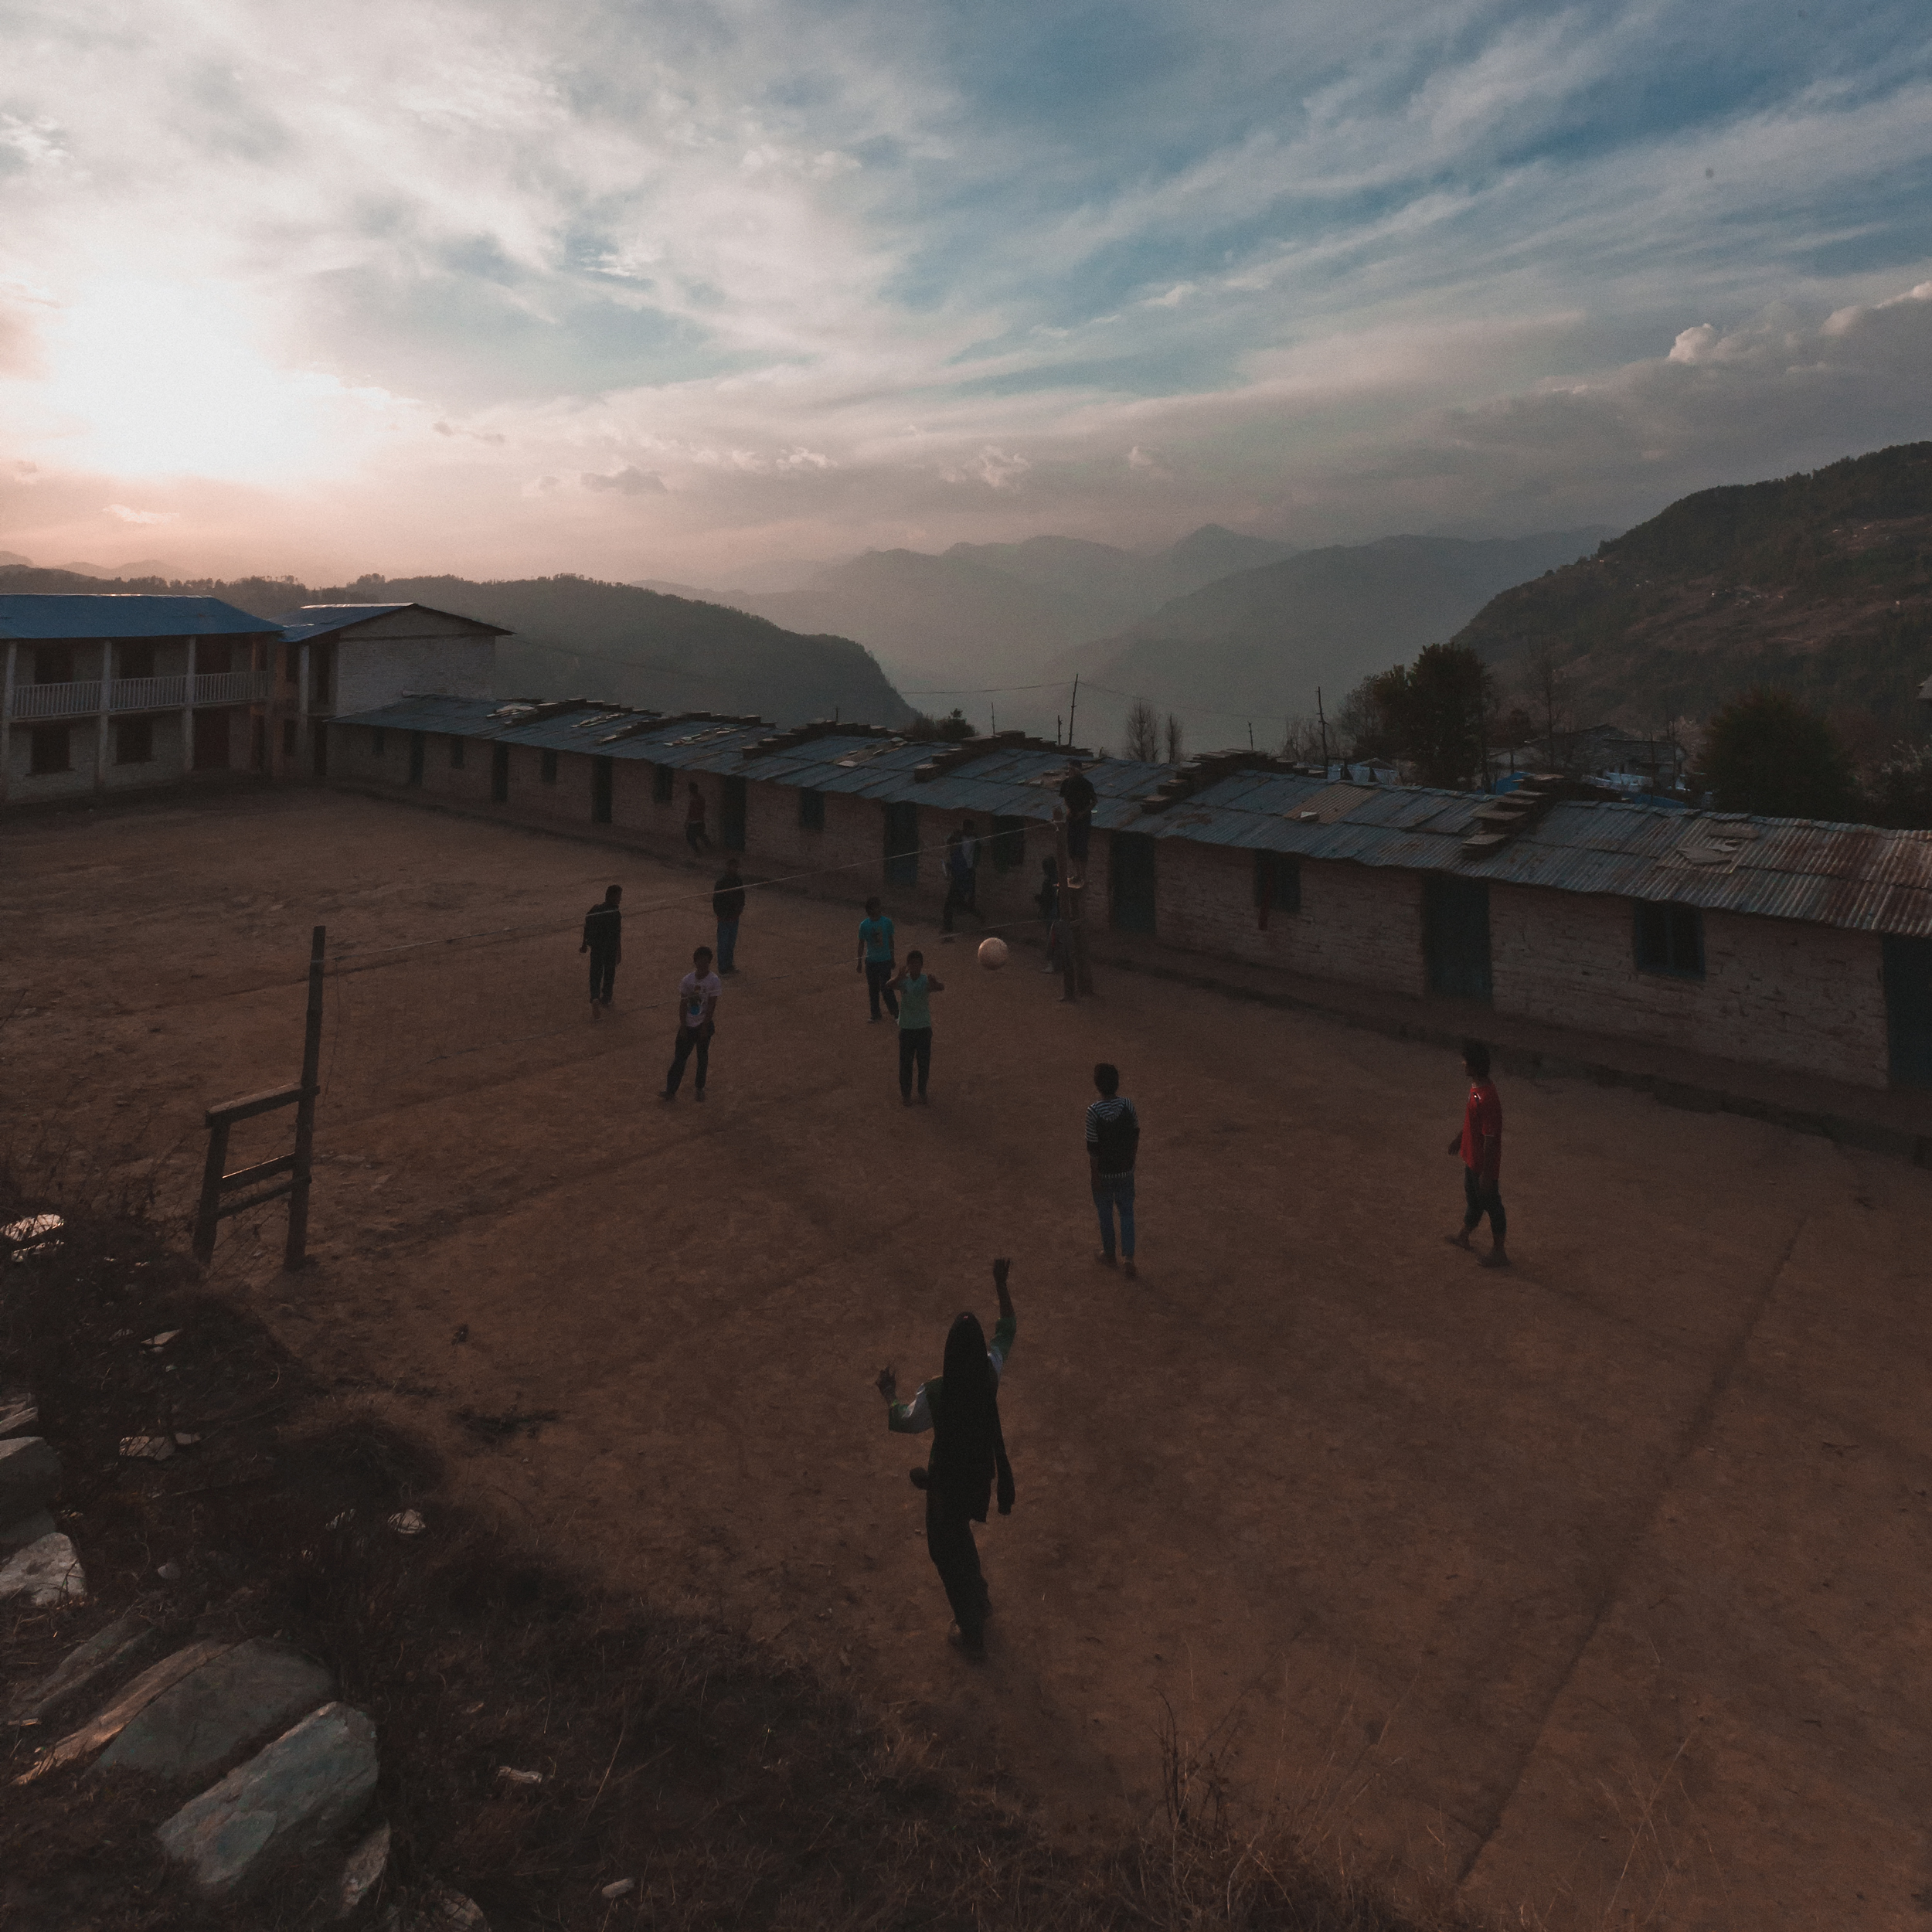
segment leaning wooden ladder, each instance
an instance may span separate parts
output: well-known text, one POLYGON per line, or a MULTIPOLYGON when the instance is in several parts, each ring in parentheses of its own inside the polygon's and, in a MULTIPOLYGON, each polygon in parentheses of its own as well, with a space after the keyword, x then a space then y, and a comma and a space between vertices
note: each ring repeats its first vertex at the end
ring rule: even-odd
POLYGON ((312 931, 302 1073, 299 1083, 211 1107, 205 1115, 209 1139, 192 1240, 193 1253, 205 1264, 213 1257, 218 1223, 222 1219, 287 1196, 290 1202, 284 1267, 298 1270, 305 1263, 315 1102, 318 1094, 326 927, 317 925, 312 931), (226 1169, 230 1129, 238 1122, 291 1105, 297 1108, 294 1151, 230 1173, 226 1169), (231 1199, 230 1195, 243 1189, 254 1190, 231 1199))

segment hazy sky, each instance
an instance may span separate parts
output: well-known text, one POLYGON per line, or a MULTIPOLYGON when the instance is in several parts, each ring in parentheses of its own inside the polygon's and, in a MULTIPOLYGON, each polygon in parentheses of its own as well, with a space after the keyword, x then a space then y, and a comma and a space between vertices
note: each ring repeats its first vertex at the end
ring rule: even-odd
POLYGON ((1921 0, 1779 6, 1723 0, 1587 5, 1029 0, 736 0, 662 6, 333 0, 325 5, 0 0, 0 547, 45 562, 163 557, 184 568, 651 574, 730 584, 773 559, 1060 532, 1153 544, 1210 518, 1311 543, 1421 529, 1482 534, 1638 519, 1689 488, 1776 473, 1932 432, 1932 10, 1921 0))

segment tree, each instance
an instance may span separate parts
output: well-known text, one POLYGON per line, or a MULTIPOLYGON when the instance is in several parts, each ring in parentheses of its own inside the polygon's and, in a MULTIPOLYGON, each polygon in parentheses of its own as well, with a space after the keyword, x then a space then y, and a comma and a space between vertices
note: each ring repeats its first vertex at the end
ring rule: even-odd
POLYGON ((1366 678, 1345 696, 1333 720, 1339 749, 1360 758, 1393 755, 1396 750, 1391 721, 1385 716, 1376 694, 1377 678, 1366 678))
POLYGON ((1183 730, 1175 714, 1170 711, 1165 720, 1165 734, 1166 762, 1177 765, 1183 760, 1183 730))
POLYGON ((1856 811, 1856 791, 1851 764, 1825 720, 1784 689, 1756 686, 1715 713, 1706 727, 1699 777, 1719 810, 1828 820, 1847 819, 1856 811))
POLYGON ((1535 726, 1541 731, 1546 757, 1552 770, 1561 768, 1556 740, 1570 722, 1570 679, 1553 645, 1545 642, 1533 648, 1527 659, 1522 685, 1535 726))
POLYGON ((1901 743, 1896 747, 1893 755, 1871 770, 1862 787, 1862 817, 1872 824, 1893 828, 1932 829, 1932 747, 1901 743))
POLYGON ((1397 721, 1401 752, 1417 767, 1417 775, 1423 784, 1454 788, 1479 788, 1486 781, 1486 724, 1495 703, 1494 678, 1476 651, 1468 648, 1439 643, 1423 648, 1411 667, 1401 668, 1400 683, 1395 684, 1396 672, 1384 673, 1377 682, 1378 701, 1390 706, 1397 721), (1381 695, 1384 681, 1389 681, 1386 699, 1381 695))
POLYGON ((906 736, 915 740, 940 740, 943 741, 962 742, 976 736, 975 726, 965 718, 961 710, 956 706, 947 717, 935 719, 927 714, 916 713, 913 721, 906 730, 906 736))
POLYGON ((1161 729, 1159 716, 1153 706, 1144 699, 1136 698, 1131 703, 1124 725, 1127 757, 1151 763, 1159 762, 1161 729))

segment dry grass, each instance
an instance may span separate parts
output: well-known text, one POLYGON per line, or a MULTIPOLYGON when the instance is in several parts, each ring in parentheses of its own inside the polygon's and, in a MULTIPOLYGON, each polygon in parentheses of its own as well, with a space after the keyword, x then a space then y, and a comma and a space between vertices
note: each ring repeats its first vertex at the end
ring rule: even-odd
MULTIPOLYGON (((859 1706, 726 1628, 593 1594, 438 1500, 437 1467, 423 1451, 315 1386, 256 1322, 201 1287, 192 1266, 138 1213, 0 1189, 0 1219, 50 1208, 70 1215, 60 1246, 15 1260, 0 1279, 0 1371, 32 1384, 68 1475, 58 1514, 82 1552, 94 1597, 62 1613, 15 1613, 0 1628, 8 1681, 25 1680, 112 1614, 137 1605, 172 1635, 278 1636, 321 1656, 377 1725, 385 1757, 376 1811, 395 1828, 389 1901, 447 1882, 474 1896, 497 1927, 1023 1927, 1079 1932, 1134 1927, 1355 1932, 1434 1932, 1462 1922, 1446 1910, 1408 1914, 1372 1886, 1350 1883, 1323 1842, 1269 1819, 1237 1823, 1216 1770, 1214 1743, 1169 1726, 1164 1813, 1104 1856, 1052 1849, 1016 1802, 958 1771, 934 1742, 859 1706), (202 1443, 162 1466, 119 1460, 119 1437, 162 1427, 200 1434, 202 1443), (386 1521, 405 1506, 421 1509, 430 1529, 406 1540, 386 1521), (541 1773, 540 1784, 512 1790, 496 1777, 502 1765, 541 1773), (624 1876, 638 1889, 613 1905, 598 1888, 624 1876), (168 1328, 182 1333, 158 1353, 141 1339, 168 1328), (182 1566, 178 1583, 157 1580, 163 1561, 182 1566)), ((148 1830, 180 1797, 77 1768, 8 1794, 9 1854, 0 1869, 0 1922, 37 1931, 165 1932, 311 1923, 321 1872, 289 1872, 269 1896, 226 1914, 192 1903, 163 1868, 148 1830)), ((49 1734, 27 1730, 8 1736, 5 1769, 17 1774, 49 1734)), ((542 1420, 478 1417, 492 1431, 542 1420)))

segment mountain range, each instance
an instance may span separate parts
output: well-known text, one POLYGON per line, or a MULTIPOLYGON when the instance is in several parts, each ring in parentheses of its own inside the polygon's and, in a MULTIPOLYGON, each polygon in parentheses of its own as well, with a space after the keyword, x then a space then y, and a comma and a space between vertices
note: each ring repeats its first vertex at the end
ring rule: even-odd
POLYGON ((1458 634, 1492 662, 1506 690, 1520 692, 1532 680, 1532 661, 1546 652, 1571 716, 1582 724, 1604 721, 1647 730, 1679 716, 1700 717, 1753 684, 1783 685, 1821 710, 1866 712, 1884 726, 1917 729, 1915 691, 1932 671, 1932 442, 1896 446, 1780 479, 1713 488, 1683 498, 1582 560, 1497 594, 1458 634))

